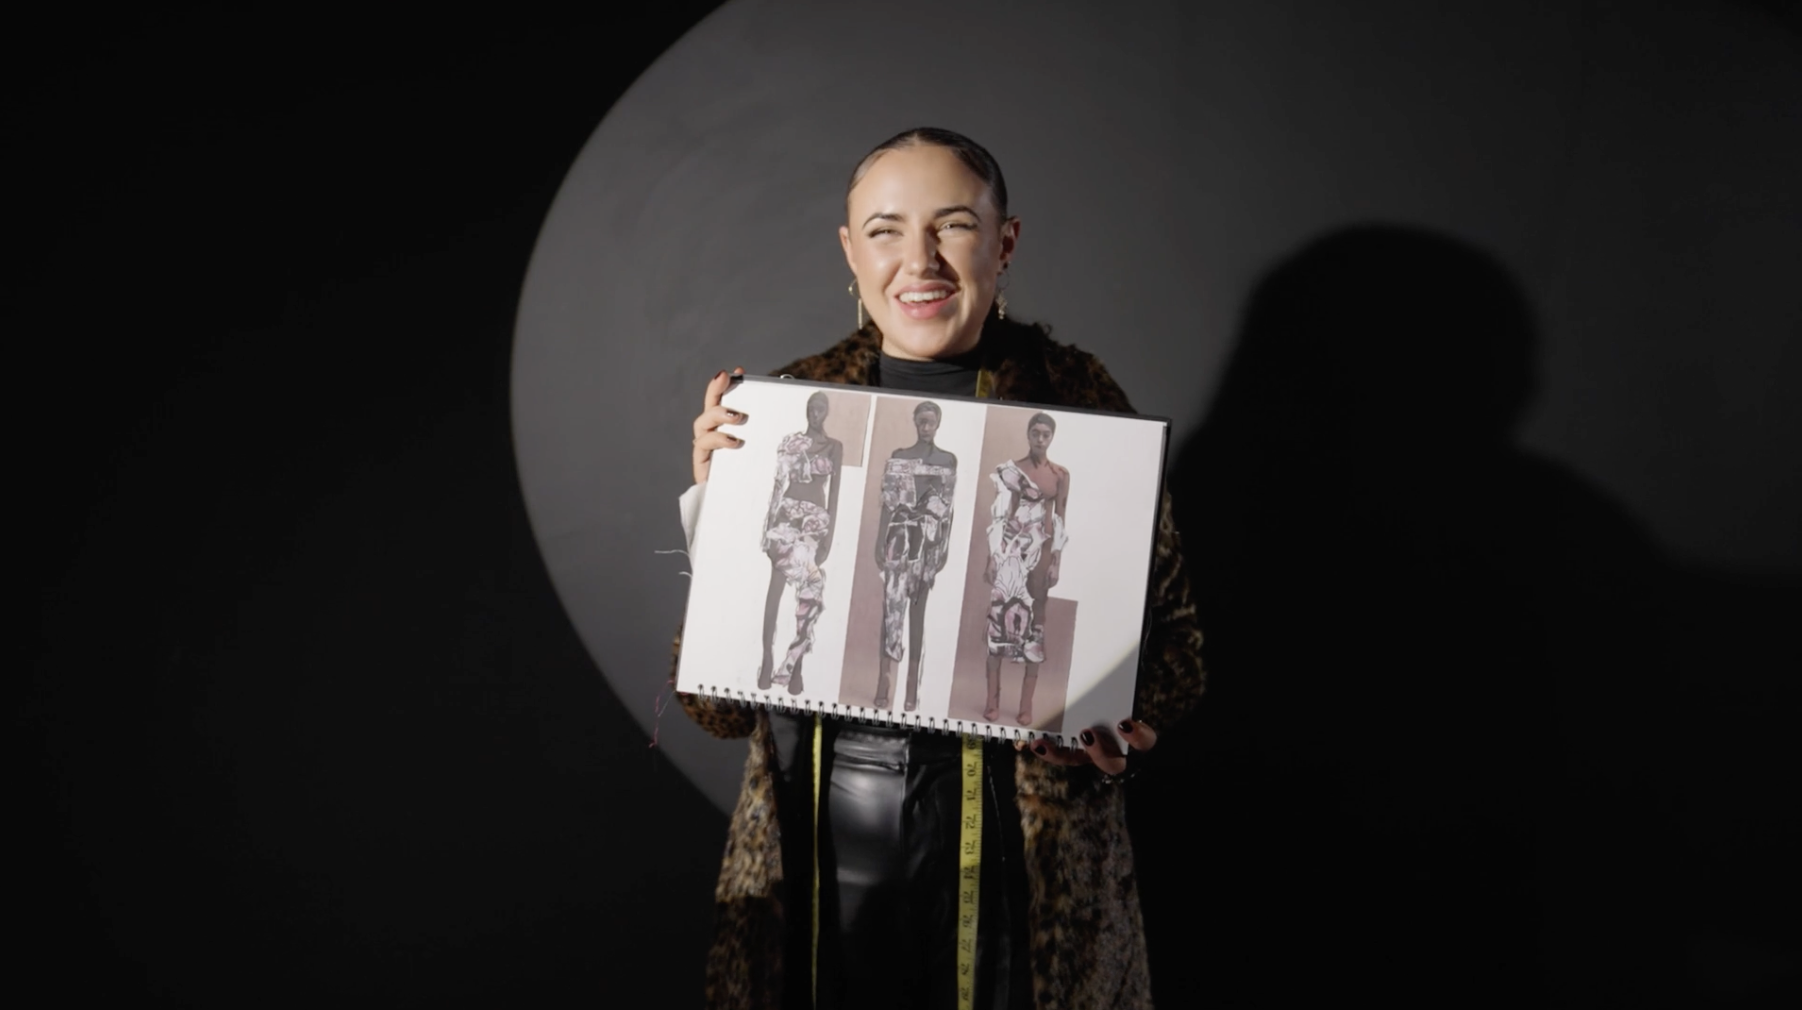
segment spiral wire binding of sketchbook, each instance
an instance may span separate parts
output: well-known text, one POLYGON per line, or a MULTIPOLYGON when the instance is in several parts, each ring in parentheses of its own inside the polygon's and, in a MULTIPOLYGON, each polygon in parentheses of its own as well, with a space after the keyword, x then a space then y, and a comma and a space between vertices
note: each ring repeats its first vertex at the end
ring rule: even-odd
POLYGON ((899 727, 915 731, 954 736, 978 736, 1006 742, 1039 739, 1051 739, 1067 747, 1080 746, 1079 734, 1056 732, 926 715, 916 712, 894 712, 867 706, 848 705, 816 699, 798 698, 776 691, 767 694, 711 685, 694 685, 690 693, 728 702, 760 707, 793 715, 812 714, 848 722, 899 727))

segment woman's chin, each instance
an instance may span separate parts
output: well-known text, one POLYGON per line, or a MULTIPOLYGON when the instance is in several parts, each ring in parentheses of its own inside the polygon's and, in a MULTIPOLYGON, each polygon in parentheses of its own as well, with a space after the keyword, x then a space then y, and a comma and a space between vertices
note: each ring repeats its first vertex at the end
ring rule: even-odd
POLYGON ((893 357, 915 360, 936 360, 958 356, 974 348, 981 333, 963 334, 960 327, 944 324, 925 326, 914 320, 899 319, 894 321, 892 329, 883 327, 883 352, 893 357))

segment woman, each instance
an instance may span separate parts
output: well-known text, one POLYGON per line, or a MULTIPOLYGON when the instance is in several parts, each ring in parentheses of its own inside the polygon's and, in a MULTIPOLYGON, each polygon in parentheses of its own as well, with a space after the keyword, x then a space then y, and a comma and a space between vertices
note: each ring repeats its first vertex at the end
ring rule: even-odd
MULTIPOLYGON (((957 742, 949 737, 828 720, 818 724, 719 699, 682 695, 690 716, 716 736, 750 736, 750 752, 716 893, 716 937, 706 976, 709 1005, 720 1007, 955 1005, 957 909, 944 899, 956 890, 957 810, 957 742), (820 754, 821 783, 813 789, 811 753, 820 754)), ((1050 340, 1044 328, 1007 320, 1000 290, 1020 232, 999 167, 980 145, 948 130, 913 130, 882 143, 857 166, 848 189, 841 244, 870 321, 831 349, 780 369, 795 378, 1127 412, 1129 401, 1093 356, 1050 340)), ((1128 764, 1106 733, 1083 730, 1081 748, 992 744, 983 750, 982 893, 978 924, 975 1005, 984 1007, 1149 1006, 1149 978, 1122 796, 1112 781, 1128 764)), ((1133 715, 1117 727, 1131 749, 1155 744, 1154 724, 1167 726, 1185 714, 1202 692, 1199 638, 1167 499, 1160 517, 1147 633, 1133 715)), ((719 404, 730 378, 722 371, 709 383, 694 429, 694 495, 704 486, 712 453, 741 443, 722 427, 744 420, 719 404)))
POLYGON ((813 628, 823 608, 825 577, 822 567, 830 554, 839 493, 839 473, 843 455, 842 444, 823 431, 830 406, 825 392, 815 392, 807 403, 807 430, 787 436, 778 446, 778 462, 774 489, 762 540, 772 565, 763 626, 763 649, 757 684, 760 690, 768 690, 773 683, 786 685, 790 694, 800 694, 804 689, 800 663, 813 644, 813 628), (796 598, 796 636, 787 650, 780 671, 772 671, 772 651, 778 607, 785 585, 794 589, 796 598))
POLYGON ((943 410, 929 399, 918 404, 912 413, 918 439, 914 445, 893 451, 883 474, 882 507, 878 527, 882 532, 874 546, 874 560, 884 579, 884 599, 878 686, 873 708, 889 709, 891 684, 903 654, 903 624, 907 625, 906 651, 908 666, 904 711, 916 711, 926 607, 935 579, 948 560, 956 482, 957 456, 938 447, 935 441, 943 410))
POLYGON ((1028 453, 1021 459, 1004 461, 990 476, 997 493, 988 530, 990 554, 984 577, 991 588, 988 618, 987 696, 984 719, 993 723, 1000 709, 1000 670, 1003 659, 1025 664, 1017 720, 1022 727, 1032 725, 1032 700, 1044 654, 1043 605, 1049 589, 1056 585, 1066 537, 1064 520, 1070 480, 1069 471, 1046 456, 1057 426, 1051 415, 1041 412, 1030 417, 1027 427, 1028 453))

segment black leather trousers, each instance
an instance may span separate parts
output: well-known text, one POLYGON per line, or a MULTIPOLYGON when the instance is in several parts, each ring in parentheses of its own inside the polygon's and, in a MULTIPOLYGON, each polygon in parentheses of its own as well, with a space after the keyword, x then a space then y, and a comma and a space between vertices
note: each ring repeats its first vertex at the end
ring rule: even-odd
MULTIPOLYGON (((819 804, 820 927, 817 1006, 824 1008, 956 1008, 957 893, 961 811, 961 740, 955 736, 827 719, 822 751, 823 781, 819 804)), ((1025 893, 1018 811, 1013 798, 1014 752, 1011 745, 991 743, 984 746, 982 861, 976 953, 976 1007, 1005 1010, 1032 1005, 1025 942, 1025 893)), ((807 1007, 811 1004, 813 843, 812 716, 772 713, 780 774, 778 800, 786 885, 785 1007, 807 1007)))

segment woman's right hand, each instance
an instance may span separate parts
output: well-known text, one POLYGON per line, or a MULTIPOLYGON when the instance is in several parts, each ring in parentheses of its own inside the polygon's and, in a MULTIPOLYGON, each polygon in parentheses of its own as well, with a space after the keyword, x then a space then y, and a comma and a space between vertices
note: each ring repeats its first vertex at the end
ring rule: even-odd
POLYGON ((695 484, 707 483, 712 455, 716 449, 740 447, 743 440, 718 429, 724 424, 742 424, 747 416, 721 405, 722 396, 731 384, 731 376, 743 374, 743 368, 736 368, 731 373, 721 370, 707 385, 702 411, 693 422, 694 438, 692 460, 695 484))

